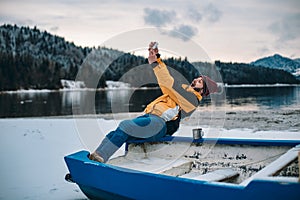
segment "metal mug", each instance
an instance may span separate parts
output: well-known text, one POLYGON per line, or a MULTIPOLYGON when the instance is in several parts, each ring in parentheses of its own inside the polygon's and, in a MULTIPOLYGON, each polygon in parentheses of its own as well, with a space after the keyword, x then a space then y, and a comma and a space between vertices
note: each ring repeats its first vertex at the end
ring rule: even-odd
POLYGON ((193 134, 193 138, 194 140, 201 139, 202 139, 203 133, 202 128, 195 128, 197 129, 192 129, 193 134))

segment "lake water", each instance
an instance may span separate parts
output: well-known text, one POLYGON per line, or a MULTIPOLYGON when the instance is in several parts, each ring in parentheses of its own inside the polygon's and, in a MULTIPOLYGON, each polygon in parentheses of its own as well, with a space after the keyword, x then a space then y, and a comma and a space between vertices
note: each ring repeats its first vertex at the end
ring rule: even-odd
MULTIPOLYGON (((142 90, 124 89, 92 91, 85 90, 83 91, 64 91, 32 92, 0 93, 0 118, 15 117, 28 117, 51 116, 57 116, 72 115, 73 113, 90 114, 96 114, 116 112, 138 112, 143 111, 146 105, 153 99, 161 94, 160 89, 146 89, 142 90)), ((234 109, 273 109, 296 108, 300 108, 300 86, 257 87, 230 87, 226 88, 226 99, 223 103, 227 110, 234 109)), ((211 103, 210 99, 204 99, 200 106, 210 107, 211 103)))

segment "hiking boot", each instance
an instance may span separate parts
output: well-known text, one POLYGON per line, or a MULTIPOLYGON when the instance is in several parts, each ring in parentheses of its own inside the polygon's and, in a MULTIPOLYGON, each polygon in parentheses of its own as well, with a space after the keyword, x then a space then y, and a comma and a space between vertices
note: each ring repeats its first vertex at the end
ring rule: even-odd
POLYGON ((89 155, 89 159, 95 161, 99 162, 104 163, 104 160, 98 153, 94 152, 89 155))

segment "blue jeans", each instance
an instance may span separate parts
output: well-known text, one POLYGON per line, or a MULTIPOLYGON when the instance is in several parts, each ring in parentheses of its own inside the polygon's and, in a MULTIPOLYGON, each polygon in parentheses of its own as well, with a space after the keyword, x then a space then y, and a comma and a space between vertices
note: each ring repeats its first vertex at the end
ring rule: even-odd
POLYGON ((130 140, 139 139, 145 139, 148 141, 155 141, 165 136, 166 132, 166 125, 165 121, 161 118, 155 115, 149 114, 145 114, 145 115, 135 118, 131 120, 125 120, 121 122, 116 130, 108 133, 96 150, 97 153, 106 161, 126 142, 130 140))

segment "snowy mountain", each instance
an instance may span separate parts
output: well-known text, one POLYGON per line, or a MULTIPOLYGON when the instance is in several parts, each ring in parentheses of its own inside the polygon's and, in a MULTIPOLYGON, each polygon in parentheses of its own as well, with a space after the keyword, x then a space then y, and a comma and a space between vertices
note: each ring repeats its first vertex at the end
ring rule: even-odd
MULTIPOLYGON (((99 54, 102 60, 92 63, 88 63, 91 69, 90 74, 94 74, 94 71, 101 71, 107 64, 104 59, 111 61, 120 55, 120 51, 109 49, 104 47, 92 48, 77 46, 72 42, 68 42, 63 38, 49 33, 45 31, 41 31, 35 27, 34 28, 24 27, 19 27, 15 25, 2 25, 0 28, 0 90, 33 89, 57 89, 63 87, 61 80, 75 80, 78 71, 82 66, 83 61, 93 52, 97 52, 99 58, 99 54)), ((105 80, 102 81, 105 85, 105 80)))
POLYGON ((293 60, 300 63, 300 58, 296 58, 296 59, 293 60))
POLYGON ((285 57, 282 56, 278 54, 275 54, 275 55, 259 59, 251 63, 251 65, 258 66, 262 66, 271 68, 284 70, 291 73, 296 76, 299 76, 300 74, 300 59, 295 59, 295 60, 285 57))
POLYGON ((80 64, 86 55, 92 49, 77 47, 73 42, 67 42, 64 38, 52 35, 45 31, 41 31, 35 27, 32 29, 28 27, 21 27, 9 25, 0 26, 0 52, 4 52, 11 53, 15 56, 29 55, 35 59, 41 59, 46 58, 54 62, 58 63, 65 68, 69 68, 71 66, 80 64))

